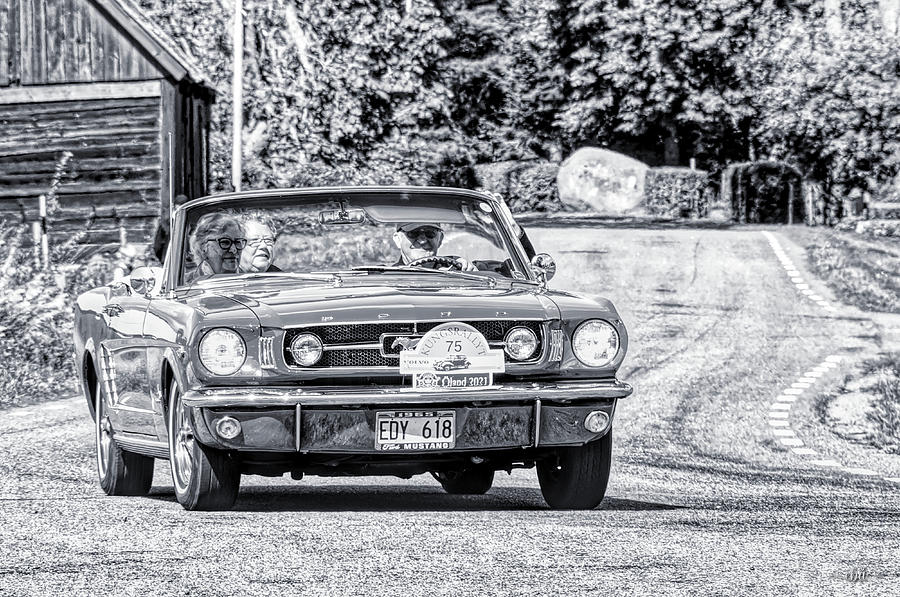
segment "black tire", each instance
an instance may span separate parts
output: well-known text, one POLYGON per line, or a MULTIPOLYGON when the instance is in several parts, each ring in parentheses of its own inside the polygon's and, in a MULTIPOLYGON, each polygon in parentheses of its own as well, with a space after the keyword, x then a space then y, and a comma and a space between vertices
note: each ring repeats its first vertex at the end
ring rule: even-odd
POLYGON ((485 493, 492 487, 494 476, 494 470, 480 467, 451 471, 445 471, 432 473, 434 477, 442 486, 446 493, 457 495, 480 495, 485 493))
POLYGON ((180 391, 176 383, 173 379, 169 392, 168 432, 169 438, 169 460, 177 500, 186 510, 227 510, 233 507, 239 491, 240 481, 240 472, 239 465, 228 453, 205 446, 194 438, 190 420, 190 411, 183 406, 180 391))
POLYGON ((611 468, 612 444, 612 428, 603 438, 583 446, 557 449, 548 454, 548 458, 537 461, 537 473, 543 497, 552 509, 588 510, 597 507, 605 496, 611 468))
POLYGON ((148 494, 152 484, 154 468, 154 458, 122 450, 114 439, 114 432, 108 416, 108 407, 101 383, 98 379, 95 386, 95 434, 97 467, 100 486, 108 496, 144 496, 148 494))

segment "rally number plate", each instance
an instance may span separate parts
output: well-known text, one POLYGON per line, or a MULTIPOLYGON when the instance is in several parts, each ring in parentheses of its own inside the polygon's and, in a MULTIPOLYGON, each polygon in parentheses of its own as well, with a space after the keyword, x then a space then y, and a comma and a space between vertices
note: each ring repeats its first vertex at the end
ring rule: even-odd
POLYGON ((455 447, 456 432, 455 425, 455 412, 451 411, 380 411, 376 413, 375 442, 376 449, 381 451, 400 450, 431 450, 450 449, 455 447))

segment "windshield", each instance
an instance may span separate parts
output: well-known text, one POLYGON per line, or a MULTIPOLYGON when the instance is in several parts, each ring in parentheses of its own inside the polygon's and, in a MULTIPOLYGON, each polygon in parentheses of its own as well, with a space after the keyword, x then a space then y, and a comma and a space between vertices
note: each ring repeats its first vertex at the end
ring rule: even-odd
POLYGON ((384 274, 417 275, 430 273, 455 274, 461 277, 482 276, 527 279, 516 238, 505 228, 496 204, 480 198, 446 193, 410 192, 345 192, 263 198, 234 198, 195 207, 186 213, 179 277, 180 283, 188 284, 207 279, 254 274, 278 275, 336 273, 362 275, 384 274))

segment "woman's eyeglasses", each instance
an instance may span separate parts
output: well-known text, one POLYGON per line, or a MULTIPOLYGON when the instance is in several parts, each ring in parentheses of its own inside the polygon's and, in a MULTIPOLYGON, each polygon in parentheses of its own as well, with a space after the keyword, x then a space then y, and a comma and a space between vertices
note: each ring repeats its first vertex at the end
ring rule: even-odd
POLYGON ((222 250, 229 250, 233 245, 238 250, 242 250, 247 244, 247 238, 238 238, 234 239, 226 237, 222 237, 217 239, 207 239, 207 242, 217 242, 219 246, 222 250))

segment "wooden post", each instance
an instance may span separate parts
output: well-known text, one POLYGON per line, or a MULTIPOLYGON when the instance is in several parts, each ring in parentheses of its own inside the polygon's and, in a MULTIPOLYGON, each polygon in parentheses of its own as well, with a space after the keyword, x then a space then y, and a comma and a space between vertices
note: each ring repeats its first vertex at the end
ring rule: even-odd
POLYGON ((788 185, 788 209, 787 224, 792 226, 793 222, 793 216, 794 194, 794 183, 790 182, 788 185))
POLYGON ((42 194, 39 197, 39 211, 40 221, 39 219, 41 238, 41 243, 42 269, 48 269, 49 265, 49 250, 47 234, 47 203, 46 196, 42 194))
POLYGON ((39 270, 41 267, 41 223, 35 220, 32 224, 33 248, 33 254, 35 265, 39 270))

